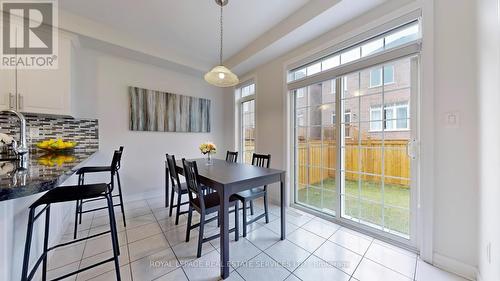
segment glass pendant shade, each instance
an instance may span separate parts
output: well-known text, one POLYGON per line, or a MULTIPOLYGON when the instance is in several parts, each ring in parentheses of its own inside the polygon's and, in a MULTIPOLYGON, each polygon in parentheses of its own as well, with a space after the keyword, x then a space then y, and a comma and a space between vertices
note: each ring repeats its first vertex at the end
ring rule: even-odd
POLYGON ((233 73, 229 69, 222 65, 221 65, 214 67, 211 71, 205 74, 204 78, 208 83, 218 87, 231 87, 237 85, 239 82, 238 76, 233 73))

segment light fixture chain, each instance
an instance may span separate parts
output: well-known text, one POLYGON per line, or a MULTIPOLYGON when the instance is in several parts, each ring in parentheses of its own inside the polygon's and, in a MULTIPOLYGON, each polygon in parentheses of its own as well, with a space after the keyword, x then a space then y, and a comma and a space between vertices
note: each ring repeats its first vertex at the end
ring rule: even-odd
POLYGON ((222 65, 223 57, 223 5, 220 5, 220 64, 218 65, 222 65))

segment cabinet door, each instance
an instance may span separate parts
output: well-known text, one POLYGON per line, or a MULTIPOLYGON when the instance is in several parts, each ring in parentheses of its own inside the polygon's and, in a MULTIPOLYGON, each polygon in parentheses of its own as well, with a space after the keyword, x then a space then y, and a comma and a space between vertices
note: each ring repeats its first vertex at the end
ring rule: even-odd
POLYGON ((20 101, 19 108, 21 112, 26 112, 52 114, 71 115, 71 105, 70 101, 71 93, 71 41, 61 36, 59 36, 58 68, 47 70, 19 70, 18 75, 18 93, 20 96, 20 101))
POLYGON ((15 70, 7 69, 0 69, 0 110, 15 108, 15 93, 16 95, 15 86, 15 70), (10 100, 12 99, 12 103, 9 105, 10 100), (11 98, 8 97, 11 96, 11 98))

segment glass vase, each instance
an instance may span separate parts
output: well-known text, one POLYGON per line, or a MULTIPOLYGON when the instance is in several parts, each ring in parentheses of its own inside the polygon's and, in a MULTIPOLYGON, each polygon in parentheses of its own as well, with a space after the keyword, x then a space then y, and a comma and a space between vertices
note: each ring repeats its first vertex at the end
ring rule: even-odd
POLYGON ((211 153, 207 153, 207 160, 206 165, 208 166, 213 165, 213 163, 211 153))

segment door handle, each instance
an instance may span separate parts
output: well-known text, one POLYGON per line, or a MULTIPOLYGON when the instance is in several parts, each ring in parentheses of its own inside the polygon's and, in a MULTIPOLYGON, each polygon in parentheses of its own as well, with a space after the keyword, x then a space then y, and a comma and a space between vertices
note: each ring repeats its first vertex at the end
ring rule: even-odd
POLYGON ((18 93, 19 99, 19 106, 18 110, 20 110, 24 108, 24 99, 23 95, 19 94, 18 93))
POLYGON ((14 95, 15 94, 9 93, 9 109, 15 109, 16 105, 16 101, 14 95))
POLYGON ((411 140, 407 142, 406 147, 406 152, 408 157, 410 157, 410 159, 415 160, 417 156, 415 152, 416 139, 411 139, 411 140))

